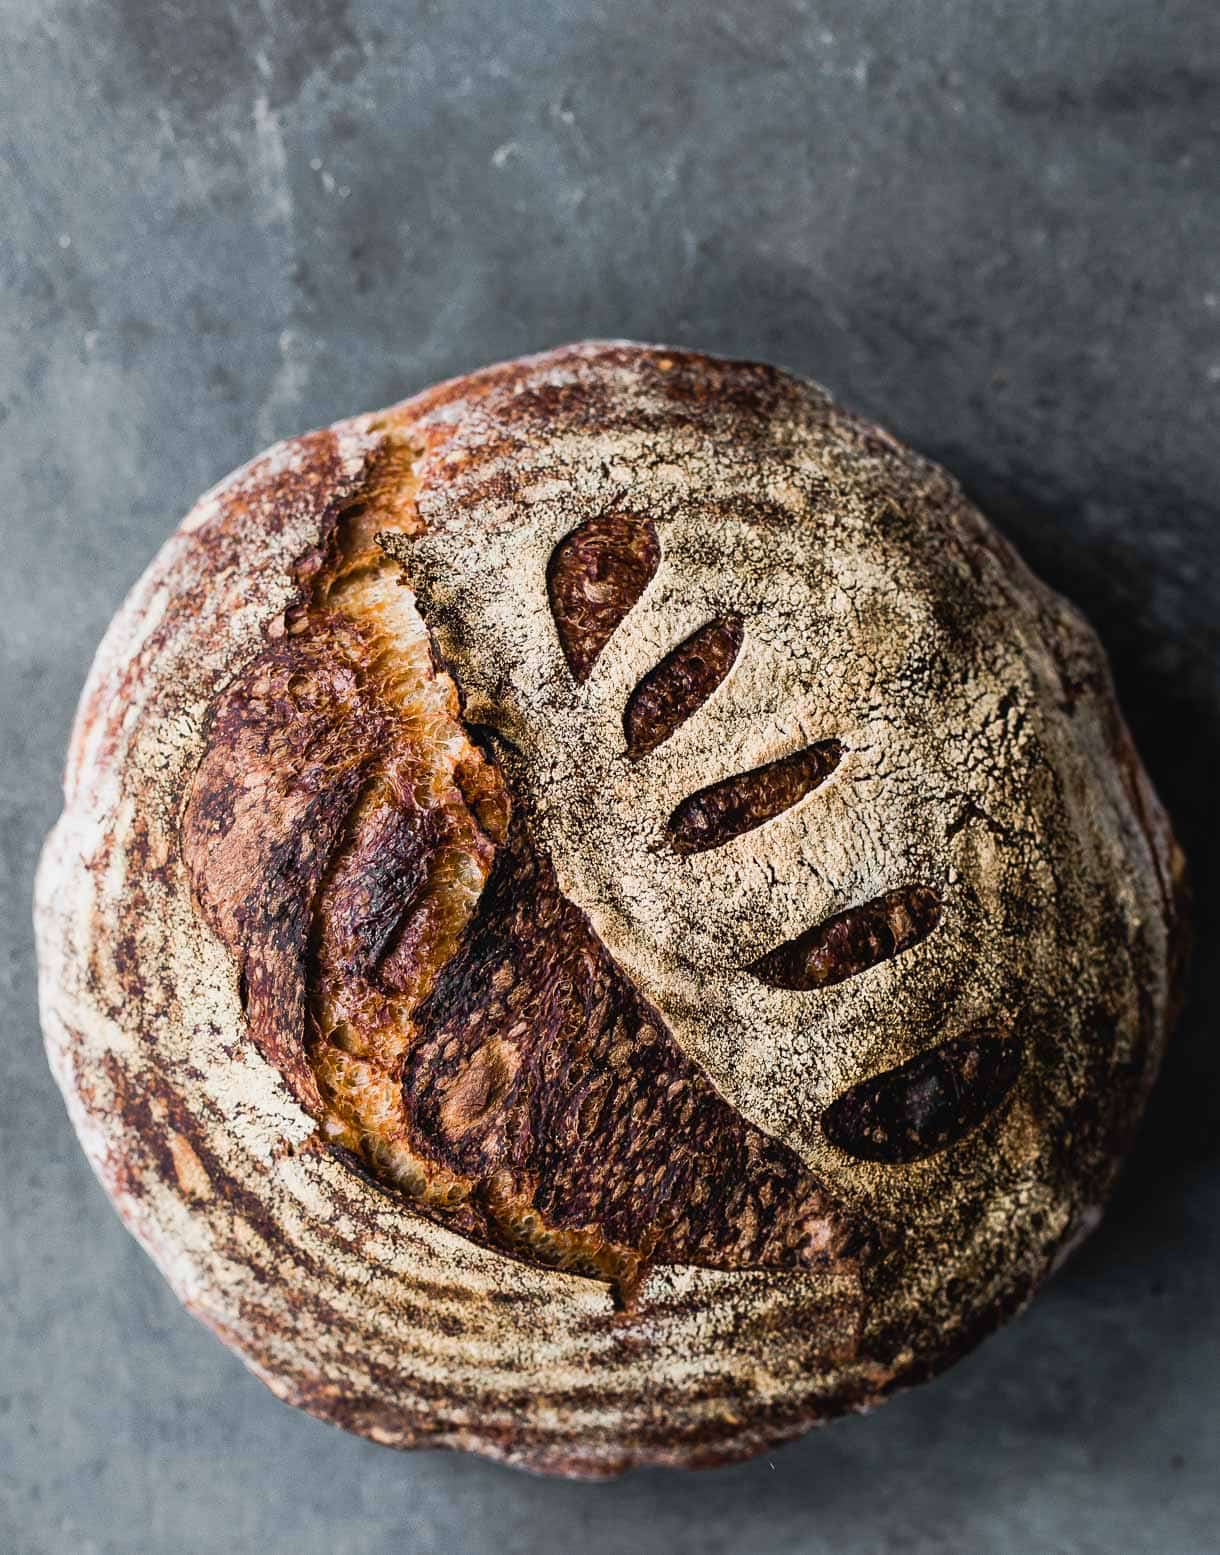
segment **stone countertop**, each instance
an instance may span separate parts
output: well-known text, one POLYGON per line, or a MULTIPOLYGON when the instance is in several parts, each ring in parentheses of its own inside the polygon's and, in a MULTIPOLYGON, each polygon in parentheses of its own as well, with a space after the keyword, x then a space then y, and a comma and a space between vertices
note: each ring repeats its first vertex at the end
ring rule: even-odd
POLYGON ((1207 1018, 1217 1002, 1215 774, 1220 765, 1220 16, 1212 0, 1056 0, 940 6, 917 0, 629 0, 270 0, 246 6, 159 0, 0 4, 0 426, 4 762, 0 822, 7 900, 0 970, 9 1015, 0 1082, 0 1548, 15 1555, 405 1550, 412 1555, 728 1555, 1144 1555, 1197 1555, 1220 1548, 1220 1056, 1207 1018), (746 1465, 692 1476, 645 1471, 604 1486, 550 1483, 455 1455, 395 1455, 285 1409, 175 1303, 90 1176, 44 1062, 38 1035, 28 907, 36 849, 55 816, 67 726, 92 651, 124 592, 195 495, 274 438, 396 399, 436 378, 567 339, 624 335, 770 359, 810 374, 954 471, 1041 573, 1085 608, 1111 651, 1123 706, 1195 866, 1199 939, 1190 1007, 1109 1218, 1025 1316, 938 1382, 746 1465))

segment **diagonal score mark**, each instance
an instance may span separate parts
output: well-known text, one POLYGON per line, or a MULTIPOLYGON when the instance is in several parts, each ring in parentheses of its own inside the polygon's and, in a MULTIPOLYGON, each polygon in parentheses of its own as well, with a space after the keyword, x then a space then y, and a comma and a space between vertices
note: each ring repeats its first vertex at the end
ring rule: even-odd
POLYGON ((822 1115, 822 1129, 829 1142, 857 1159, 895 1165, 922 1159, 952 1145, 974 1129, 1002 1103, 1018 1077, 1024 1045, 1019 1037, 983 1026, 954 1037, 898 1066, 858 1083, 842 1094, 822 1115))
POLYGON ((942 914, 939 894, 929 886, 916 884, 898 888, 820 922, 750 963, 745 970, 774 988, 805 991, 827 987, 857 975, 910 949, 934 931, 942 914))
POLYGON ((673 851, 683 856, 716 848, 784 813, 828 778, 842 760, 843 748, 837 739, 829 739, 809 746, 770 763, 734 775, 691 794, 674 809, 666 826, 666 837, 673 851))
POLYGON ((707 622, 678 645, 639 681, 629 698, 622 718, 628 756, 635 760, 655 750, 704 704, 729 672, 740 651, 744 637, 744 624, 740 615, 732 614, 707 622))

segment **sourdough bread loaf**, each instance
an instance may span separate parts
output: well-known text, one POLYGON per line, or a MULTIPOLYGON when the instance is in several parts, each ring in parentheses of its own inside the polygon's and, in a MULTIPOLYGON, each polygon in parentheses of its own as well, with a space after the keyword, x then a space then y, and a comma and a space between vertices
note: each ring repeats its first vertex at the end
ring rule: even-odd
POLYGON ((742 1456, 940 1370, 1013 1312, 1095 1221, 1154 1079, 1176 996, 1183 945, 1183 861, 1117 710, 1101 646, 1075 611, 1033 577, 945 474, 807 383, 769 367, 620 343, 589 343, 494 367, 272 449, 201 500, 140 581, 98 651, 71 742, 64 813, 45 849, 36 896, 48 1052, 86 1152, 122 1216, 185 1302, 284 1399, 392 1446, 458 1446, 542 1470, 599 1476, 638 1463, 700 1464, 742 1456))

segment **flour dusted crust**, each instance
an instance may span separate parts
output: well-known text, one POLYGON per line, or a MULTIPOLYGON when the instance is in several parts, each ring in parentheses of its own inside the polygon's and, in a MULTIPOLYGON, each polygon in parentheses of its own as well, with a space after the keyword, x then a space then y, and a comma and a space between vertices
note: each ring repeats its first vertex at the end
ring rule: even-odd
POLYGON ((1181 858, 1116 709, 1101 647, 1076 613, 1030 574, 945 475, 810 385, 765 366, 596 342, 493 368, 271 450, 203 498, 133 592, 98 653, 72 739, 64 814, 48 842, 36 891, 44 1022, 51 1059, 86 1151, 122 1215, 186 1303, 287 1400, 388 1444, 459 1446, 546 1471, 598 1475, 646 1462, 696 1464, 739 1457, 941 1369, 1012 1312, 1096 1219, 1153 1079, 1173 1009, 1183 944, 1181 858))

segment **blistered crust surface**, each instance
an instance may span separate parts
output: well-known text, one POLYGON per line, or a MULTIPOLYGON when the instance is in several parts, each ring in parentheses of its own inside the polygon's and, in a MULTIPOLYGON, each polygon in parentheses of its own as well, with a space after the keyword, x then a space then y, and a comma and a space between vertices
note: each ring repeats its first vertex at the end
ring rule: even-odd
POLYGON ((85 1148, 118 1207, 180 1294, 283 1397, 384 1442, 460 1446, 559 1472, 604 1473, 634 1462, 699 1462, 740 1455, 942 1366, 1023 1301, 1060 1249, 1092 1222, 1150 1084, 1164 1035, 1176 868, 1170 833, 1117 716, 1099 647, 1075 614, 1033 580, 942 474, 773 369, 630 347, 592 345, 487 370, 374 416, 279 447, 205 497, 145 576, 99 650, 72 740, 65 814, 48 843, 37 887, 42 997, 49 1052, 85 1148), (744 1272, 664 1265, 649 1273, 634 1312, 616 1312, 608 1284, 509 1257, 417 1211, 326 1146, 301 1033, 286 1014, 261 1048, 250 1039, 237 962, 194 900, 179 846, 181 820, 221 694, 292 622, 307 589, 301 559, 320 556, 372 477, 389 432, 415 449, 409 514, 385 535, 465 699, 467 719, 489 725, 560 887, 726 1105, 883 1233, 866 1268, 744 1272), (908 1166, 864 1161, 835 1146, 819 1120, 855 1086, 864 1125, 905 1139, 912 1125, 869 1080, 941 1048, 949 1056, 988 1022, 1022 1057, 994 1110, 956 1143, 908 1166), (942 916, 920 942, 825 989, 768 989, 747 965, 837 914, 909 885, 936 892, 942 916), (594 655, 564 653, 546 573, 565 536, 622 508, 655 530, 620 623, 593 622, 594 655), (779 815, 703 852, 673 849, 665 824, 696 791, 829 740, 842 752, 833 770, 779 815), (656 748, 627 760, 624 709, 646 674, 710 620, 743 619, 741 647, 717 688, 656 748))

